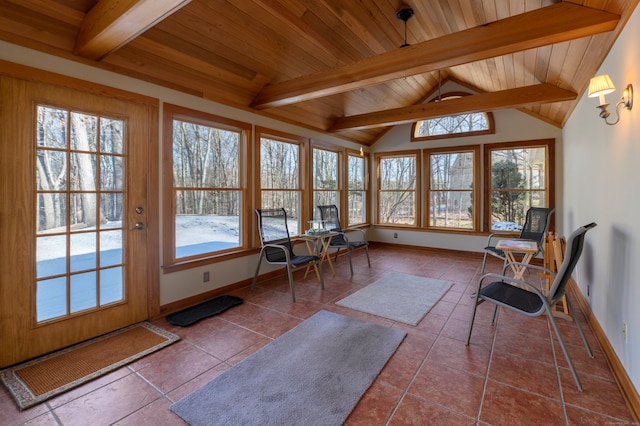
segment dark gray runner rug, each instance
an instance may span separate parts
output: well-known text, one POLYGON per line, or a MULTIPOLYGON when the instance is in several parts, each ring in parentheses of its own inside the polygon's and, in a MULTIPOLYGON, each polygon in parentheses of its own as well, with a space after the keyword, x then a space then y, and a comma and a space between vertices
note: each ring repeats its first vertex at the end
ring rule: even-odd
POLYGON ((306 425, 341 425, 345 420, 405 337, 405 332, 326 311, 321 311, 208 383, 171 406, 171 410, 192 425, 306 425))

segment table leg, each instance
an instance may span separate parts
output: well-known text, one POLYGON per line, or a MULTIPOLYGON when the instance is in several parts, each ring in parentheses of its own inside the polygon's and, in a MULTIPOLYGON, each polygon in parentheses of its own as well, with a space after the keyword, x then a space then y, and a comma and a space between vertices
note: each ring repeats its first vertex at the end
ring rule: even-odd
POLYGON ((326 259, 329 265, 333 275, 335 276, 336 274, 331 258, 329 254, 329 249, 331 238, 323 238, 322 241, 322 256, 320 262, 321 263, 326 259))
MULTIPOLYGON (((313 248, 311 244, 313 242, 312 241, 306 238, 305 242, 309 254, 314 255, 317 253, 317 246, 314 241, 313 243, 313 248)), ((309 263, 306 268, 305 273, 303 279, 306 279, 308 273, 311 266, 309 263)), ((318 276, 318 280, 319 278, 319 274, 316 267, 316 272, 318 276)))

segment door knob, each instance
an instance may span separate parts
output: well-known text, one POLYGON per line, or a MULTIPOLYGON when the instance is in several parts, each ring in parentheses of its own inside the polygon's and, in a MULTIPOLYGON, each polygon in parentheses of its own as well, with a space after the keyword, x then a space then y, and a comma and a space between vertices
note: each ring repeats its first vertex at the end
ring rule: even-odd
POLYGON ((145 228, 145 224, 142 222, 137 222, 134 226, 133 230, 140 230, 145 228))

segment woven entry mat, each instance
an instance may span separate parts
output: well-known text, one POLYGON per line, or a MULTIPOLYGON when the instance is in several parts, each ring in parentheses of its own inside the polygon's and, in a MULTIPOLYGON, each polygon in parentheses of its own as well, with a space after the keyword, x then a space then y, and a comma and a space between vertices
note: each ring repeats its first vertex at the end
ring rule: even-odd
POLYGON ((15 399, 19 408, 23 410, 114 370, 178 341, 180 337, 148 322, 142 322, 99 337, 0 371, 0 378, 15 399))

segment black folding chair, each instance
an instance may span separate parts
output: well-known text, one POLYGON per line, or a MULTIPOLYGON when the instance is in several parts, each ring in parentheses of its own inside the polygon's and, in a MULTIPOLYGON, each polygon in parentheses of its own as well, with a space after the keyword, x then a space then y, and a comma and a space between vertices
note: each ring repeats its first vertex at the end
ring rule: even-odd
MULTIPOLYGON (((551 215, 556 210, 553 208, 548 208, 532 207, 527 211, 525 223, 518 239, 536 241, 538 246, 538 251, 532 255, 534 257, 543 252, 545 235, 549 227, 551 215)), ((503 266, 508 262, 504 252, 496 248, 496 244, 495 240, 499 239, 510 238, 509 235, 502 232, 496 232, 489 235, 484 250, 484 254, 481 273, 484 273, 486 265, 487 255, 491 255, 499 258, 503 260, 503 266)))
POLYGON ((368 243, 366 239, 366 233, 361 229, 343 229, 340 223, 337 205, 324 205, 315 207, 319 213, 321 220, 325 222, 326 229, 334 232, 338 232, 340 235, 333 236, 330 241, 329 248, 336 248, 335 259, 337 259, 338 254, 341 249, 346 249, 350 266, 351 275, 353 275, 353 269, 352 265, 351 252, 358 249, 365 249, 369 268, 371 267, 368 249, 368 243), (349 239, 346 233, 360 233, 359 239, 349 239))
POLYGON ((322 290, 324 286, 320 262, 320 257, 313 255, 296 255, 293 250, 293 245, 291 241, 287 223, 287 215, 284 208, 277 209, 255 209, 258 222, 258 228, 261 240, 261 249, 258 264, 254 276, 252 284, 252 291, 255 287, 263 257, 268 264, 281 265, 285 265, 288 278, 292 299, 295 303, 294 281, 292 271, 302 266, 310 265, 314 267, 320 282, 322 290))

